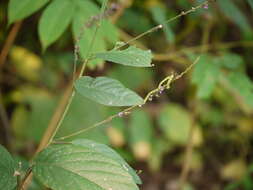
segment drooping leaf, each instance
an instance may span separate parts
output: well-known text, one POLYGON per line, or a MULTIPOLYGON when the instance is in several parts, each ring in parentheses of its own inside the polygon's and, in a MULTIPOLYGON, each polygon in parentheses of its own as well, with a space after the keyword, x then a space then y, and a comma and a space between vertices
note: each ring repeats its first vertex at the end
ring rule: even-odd
POLYGON ((102 154, 111 158, 121 164, 129 173, 132 177, 135 182, 135 183, 140 184, 142 183, 141 180, 134 170, 130 167, 124 159, 115 151, 109 147, 103 144, 97 143, 96 142, 85 139, 80 139, 72 142, 74 144, 79 145, 96 150, 96 151, 101 153, 102 154))
POLYGON ((9 152, 1 145, 0 146, 0 189, 9 190, 13 190, 14 188, 17 184, 17 177, 14 175, 15 171, 15 162, 9 152))
POLYGON ((158 121, 159 121, 159 125, 164 133, 165 137, 166 137, 174 143, 177 144, 185 144, 187 141, 190 127, 191 123, 191 119, 189 114, 185 109, 178 105, 174 104, 169 104, 168 106, 164 107, 161 111, 158 121))
POLYGON ((202 55, 199 62, 198 63, 194 68, 194 70, 192 76, 192 83, 196 85, 197 87, 197 96, 200 98, 207 98, 211 95, 216 84, 218 79, 217 75, 219 75, 219 65, 208 55, 202 55))
MULTIPOLYGON (((154 20, 155 20, 157 24, 161 24, 165 22, 167 19, 166 13, 166 9, 163 7, 159 6, 155 6, 151 8, 151 12, 154 20)), ((166 36, 166 38, 168 42, 173 43, 175 40, 175 36, 172 30, 168 24, 165 24, 163 28, 164 32, 166 36)))
POLYGON ((50 0, 21 0, 23 1, 17 0, 11 0, 9 1, 8 12, 8 23, 10 24, 14 22, 25 18, 29 16, 33 13, 39 9, 49 1, 50 0))
POLYGON ((109 106, 129 106, 141 104, 143 103, 143 99, 134 92, 124 87, 119 81, 106 77, 100 77, 94 78, 86 76, 82 77, 75 82, 75 87, 78 93, 79 93, 85 97, 90 99, 98 103, 109 106))
POLYGON ((120 64, 129 66, 138 67, 151 67, 152 58, 152 54, 150 50, 142 50, 133 46, 131 46, 124 50, 113 50, 101 53, 97 53, 95 56, 95 58, 99 58, 104 60, 109 61, 120 64))
POLYGON ((53 0, 48 6, 43 13, 40 19, 39 24, 39 35, 41 43, 42 43, 43 49, 45 49, 59 38, 63 33, 66 29, 70 23, 73 15, 74 13, 75 7, 73 2, 68 0, 53 0))
POLYGON ((116 189, 127 190, 139 190, 133 179, 126 168, 113 157, 111 155, 107 155, 100 151, 90 146, 84 146, 83 143, 78 144, 72 143, 66 144, 60 144, 52 145, 47 148, 37 155, 34 161, 34 166, 33 170, 34 176, 46 186, 51 188, 55 190, 66 190, 79 188, 77 189, 81 190, 112 190, 116 189))

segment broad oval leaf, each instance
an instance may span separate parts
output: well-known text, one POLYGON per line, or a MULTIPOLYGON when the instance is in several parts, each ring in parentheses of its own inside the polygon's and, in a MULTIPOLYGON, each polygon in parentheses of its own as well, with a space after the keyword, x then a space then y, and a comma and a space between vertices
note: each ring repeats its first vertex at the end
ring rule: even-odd
POLYGON ((80 139, 72 141, 73 144, 80 145, 89 148, 91 148, 99 152, 104 155, 109 157, 121 164, 123 168, 127 170, 132 177, 135 182, 135 183, 140 184, 142 183, 141 180, 134 170, 130 167, 124 159, 115 151, 109 147, 103 144, 97 143, 93 141, 85 139, 80 139))
POLYGON ((9 24, 10 24, 18 20, 20 20, 29 16, 33 13, 39 9, 49 1, 50 0, 21 0, 23 1, 17 0, 10 0, 8 7, 8 20, 9 24))
POLYGON ((15 174, 14 176, 15 170, 15 162, 9 153, 4 147, 0 145, 0 189, 9 190, 13 190, 17 183, 17 180, 15 174))
POLYGON ((75 82, 75 87, 78 93, 79 93, 85 97, 94 101, 101 104, 109 106, 127 106, 138 105, 143 103, 143 99, 134 92, 126 88, 118 81, 117 80, 106 77, 101 77, 93 78, 88 76, 84 76, 79 79, 75 82))
POLYGON ((67 143, 69 144, 58 144, 52 145, 47 148, 37 155, 34 161, 35 163, 33 170, 35 177, 45 185, 55 190, 68 190, 72 189, 85 190, 89 189, 90 190, 138 190, 138 188, 134 181, 132 177, 128 172, 122 165, 114 159, 89 146, 85 146, 77 144, 67 143))
POLYGON ((75 7, 73 2, 68 0, 53 0, 45 10, 42 15, 39 22, 39 35, 43 48, 44 49, 45 49, 60 37, 65 30, 68 26, 71 21, 72 17, 74 13, 74 9, 75 7))
POLYGON ((110 51, 99 53, 95 54, 95 58, 99 58, 102 59, 116 63, 129 66, 138 67, 151 67, 152 58, 152 54, 150 50, 142 50, 133 46, 131 46, 124 50, 116 50, 114 49, 110 51))

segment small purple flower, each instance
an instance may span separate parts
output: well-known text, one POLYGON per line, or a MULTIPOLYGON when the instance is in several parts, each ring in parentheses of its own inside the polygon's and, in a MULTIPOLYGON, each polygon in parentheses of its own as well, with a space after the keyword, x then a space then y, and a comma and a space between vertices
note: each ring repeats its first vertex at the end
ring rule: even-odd
POLYGON ((208 4, 206 4, 202 7, 205 9, 208 9, 209 8, 208 4))

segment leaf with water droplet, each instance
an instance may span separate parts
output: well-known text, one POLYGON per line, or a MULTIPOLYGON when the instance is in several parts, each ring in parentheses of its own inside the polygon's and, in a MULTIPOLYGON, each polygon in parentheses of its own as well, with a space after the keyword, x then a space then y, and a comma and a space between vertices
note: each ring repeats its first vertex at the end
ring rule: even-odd
POLYGON ((137 48, 133 46, 131 46, 126 49, 122 50, 118 50, 114 49, 110 51, 100 53, 96 53, 95 56, 95 58, 99 58, 104 60, 109 61, 120 64, 129 66, 138 67, 151 67, 152 57, 153 57, 151 51, 149 50, 144 50, 137 48))
POLYGON ((9 153, 4 147, 0 145, 0 189, 9 190, 13 190, 17 183, 17 177, 13 174, 15 174, 15 166, 16 166, 15 162, 9 153))
POLYGON ((79 190, 104 190, 108 189, 133 190, 138 190, 138 187, 129 172, 124 169, 119 161, 114 157, 116 153, 110 152, 110 148, 92 141, 86 140, 77 140, 67 144, 57 144, 51 145, 38 154, 34 160, 34 165, 33 172, 35 177, 46 186, 55 190, 67 190, 79 188, 79 190))
POLYGON ((93 148, 97 151, 105 155, 110 157, 121 164, 124 169, 129 172, 129 173, 132 177, 134 179, 135 183, 140 184, 142 183, 141 180, 132 167, 130 167, 124 159, 115 151, 109 147, 103 144, 97 143, 93 141, 86 139, 77 139, 79 140, 75 140, 71 143, 81 145, 86 147, 86 146, 90 147, 88 146, 94 145, 93 148))

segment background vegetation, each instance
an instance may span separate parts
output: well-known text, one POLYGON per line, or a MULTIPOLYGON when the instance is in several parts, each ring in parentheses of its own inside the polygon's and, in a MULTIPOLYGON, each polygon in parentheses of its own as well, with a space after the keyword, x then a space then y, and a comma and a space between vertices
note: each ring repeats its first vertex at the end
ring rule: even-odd
MULTIPOLYGON (((122 84, 135 91, 143 97, 158 85, 159 81, 173 72, 180 73, 192 63, 197 56, 201 56, 199 61, 187 75, 173 83, 170 90, 149 102, 140 109, 137 109, 127 116, 118 117, 105 125, 92 129, 71 139, 83 137, 112 146, 139 172, 144 184, 139 187, 144 190, 173 190, 178 181, 186 182, 185 189, 242 189, 249 190, 253 189, 253 81, 253 28, 253 0, 217 0, 204 7, 171 22, 161 29, 131 43, 138 47, 152 50, 154 68, 140 68, 124 67, 97 59, 89 63, 85 75, 94 76, 105 75, 119 80, 122 84)), ((22 167, 26 168, 53 116, 71 86, 75 61, 78 71, 82 59, 86 54, 94 32, 93 26, 98 18, 100 1, 90 0, 39 0, 26 6, 27 1, 10 0, 0 2, 0 45, 2 50, 0 55, 0 115, 1 125, 0 142, 13 154, 15 159, 22 162, 22 167), (78 39, 81 27, 83 32, 83 37, 78 39)), ((180 0, 176 1, 162 0, 121 0, 112 2, 104 16, 107 20, 102 21, 100 30, 94 43, 93 52, 99 52, 114 48, 117 41, 127 41, 157 25, 203 2, 199 0, 180 0)), ((56 137, 64 136, 84 128, 105 119, 109 116, 120 111, 121 109, 103 106, 77 95, 75 97, 56 137)), ((40 190, 45 189, 40 183, 34 180, 29 190, 40 190)))

